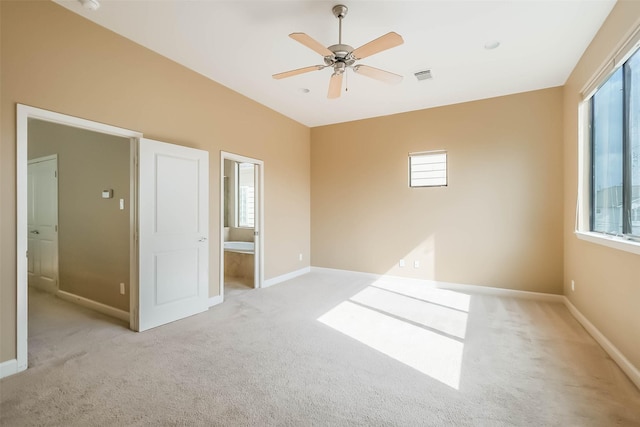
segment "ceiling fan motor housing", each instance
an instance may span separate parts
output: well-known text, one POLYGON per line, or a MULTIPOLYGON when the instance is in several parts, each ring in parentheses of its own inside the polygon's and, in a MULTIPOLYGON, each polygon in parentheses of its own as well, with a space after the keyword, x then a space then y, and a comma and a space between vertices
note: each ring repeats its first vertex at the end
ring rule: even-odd
POLYGON ((343 69, 352 66, 356 61, 356 60, 352 53, 354 49, 350 46, 345 44, 338 44, 327 47, 334 55, 324 57, 324 61, 327 66, 333 66, 337 73, 338 69, 335 67, 339 64, 343 64, 339 67, 343 69))

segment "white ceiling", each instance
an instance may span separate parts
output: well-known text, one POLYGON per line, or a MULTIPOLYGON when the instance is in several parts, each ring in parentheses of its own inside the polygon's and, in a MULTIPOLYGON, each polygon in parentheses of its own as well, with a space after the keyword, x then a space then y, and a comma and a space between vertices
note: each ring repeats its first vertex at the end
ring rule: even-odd
POLYGON ((614 5, 616 0, 534 0, 486 1, 482 0, 378 1, 351 0, 342 2, 350 8, 343 22, 343 42, 355 48, 390 31, 395 31, 404 37, 405 44, 364 59, 360 63, 384 69, 404 76, 403 82, 394 86, 348 72, 348 89, 339 99, 329 100, 326 96, 331 68, 281 80, 273 80, 271 74, 322 63, 322 56, 287 37, 291 32, 304 32, 327 46, 338 43, 338 22, 330 8, 341 1, 314 1, 100 0, 101 6, 97 11, 86 10, 75 0, 54 0, 59 4, 91 20, 299 122, 311 127, 439 106, 562 85, 614 5), (418 82, 412 73, 430 68, 434 79, 418 82), (484 44, 495 39, 502 44, 496 50, 486 50, 484 44))

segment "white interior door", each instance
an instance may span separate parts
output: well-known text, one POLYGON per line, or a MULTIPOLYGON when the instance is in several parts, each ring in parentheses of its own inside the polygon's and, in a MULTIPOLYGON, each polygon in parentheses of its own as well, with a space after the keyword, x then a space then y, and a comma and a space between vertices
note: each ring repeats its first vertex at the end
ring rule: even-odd
POLYGON ((49 156, 43 158, 31 160, 28 164, 28 188, 27 209, 28 231, 28 284, 46 291, 55 292, 58 287, 58 195, 57 172, 57 156, 49 156))
POLYGON ((139 295, 138 331, 142 331, 205 311, 208 307, 208 263, 209 257, 208 224, 209 220, 208 209, 208 152, 147 139, 141 139, 139 149, 139 295))

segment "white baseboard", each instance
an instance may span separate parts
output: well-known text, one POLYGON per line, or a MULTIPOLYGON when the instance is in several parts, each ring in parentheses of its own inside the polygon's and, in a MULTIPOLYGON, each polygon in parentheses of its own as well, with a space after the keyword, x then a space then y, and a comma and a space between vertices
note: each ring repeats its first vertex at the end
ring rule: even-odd
POLYGON ((59 289, 56 296, 64 300, 69 301, 104 314, 120 319, 127 322, 130 320, 129 313, 119 309, 94 301, 90 299, 73 294, 59 289))
POLYGON ((265 288, 300 276, 308 273, 311 271, 311 267, 306 267, 301 269, 290 272, 264 281, 261 288, 265 288))
POLYGON ((587 331, 605 351, 619 366, 636 386, 640 389, 640 370, 636 367, 621 353, 619 349, 612 344, 572 303, 566 296, 563 298, 566 306, 570 312, 587 331))
POLYGON ((217 295, 219 296, 210 297, 208 301, 208 306, 209 308, 217 305, 222 303, 224 301, 224 297, 221 295, 217 295))
POLYGON ((440 289, 469 293, 482 294, 498 296, 522 298, 561 303, 565 300, 563 295, 499 288, 475 285, 461 284, 422 279, 409 278, 398 276, 386 275, 328 268, 320 267, 312 267, 310 271, 329 273, 343 273, 352 274, 373 279, 380 279, 384 278, 408 283, 419 284, 423 286, 428 286, 440 289))
POLYGON ((56 294, 58 290, 57 286, 54 284, 46 285, 40 284, 37 280, 33 280, 27 285, 35 289, 51 294, 56 294))
POLYGON ((17 359, 11 359, 0 363, 0 378, 3 378, 17 373, 18 371, 18 366, 17 359))

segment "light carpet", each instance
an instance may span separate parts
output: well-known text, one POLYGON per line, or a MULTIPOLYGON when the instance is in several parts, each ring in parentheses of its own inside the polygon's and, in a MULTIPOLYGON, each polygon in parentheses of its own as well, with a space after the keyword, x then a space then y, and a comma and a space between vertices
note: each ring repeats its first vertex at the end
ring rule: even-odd
POLYGON ((346 274, 314 272, 272 287, 237 294, 207 312, 142 333, 130 332, 123 323, 40 292, 30 291, 29 370, 0 381, 1 425, 112 426, 211 425, 230 426, 361 426, 583 426, 640 425, 640 392, 561 304, 452 292, 346 274))

